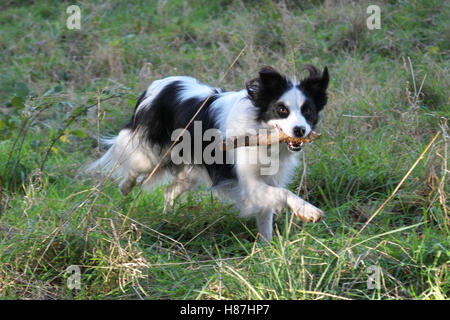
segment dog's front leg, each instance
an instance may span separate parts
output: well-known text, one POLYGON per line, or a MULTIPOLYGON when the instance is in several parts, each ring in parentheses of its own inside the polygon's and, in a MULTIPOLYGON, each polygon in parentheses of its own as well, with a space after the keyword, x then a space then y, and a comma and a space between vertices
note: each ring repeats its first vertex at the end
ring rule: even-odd
MULTIPOLYGON (((253 181, 246 185, 246 196, 247 200, 244 206, 245 206, 250 210, 256 211, 254 208, 260 208, 264 211, 271 209, 274 211, 280 211, 287 207, 290 209, 297 218, 307 221, 316 222, 320 220, 323 216, 323 212, 321 210, 297 196, 289 190, 283 188, 271 186, 259 181, 253 181)), ((262 216, 259 221, 263 221, 265 220, 262 216)), ((261 226, 266 226, 261 222, 261 226)))
POLYGON ((287 197, 287 205, 291 210, 297 218, 301 219, 307 222, 316 222, 322 219, 323 215, 323 211, 306 201, 297 196, 290 191, 286 190, 290 193, 287 197))
POLYGON ((268 210, 263 210, 257 213, 256 216, 256 222, 258 230, 258 232, 262 238, 263 239, 267 241, 271 241, 272 239, 273 227, 273 215, 274 213, 272 209, 266 209, 268 210))

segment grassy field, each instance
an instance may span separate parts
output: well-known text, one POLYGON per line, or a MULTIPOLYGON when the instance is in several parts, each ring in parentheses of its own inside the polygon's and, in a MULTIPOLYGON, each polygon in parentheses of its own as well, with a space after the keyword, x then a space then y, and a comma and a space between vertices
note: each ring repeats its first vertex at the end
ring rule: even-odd
POLYGON ((344 1, 185 1, 76 1, 81 10, 81 30, 69 30, 66 26, 68 1, 16 1, 2 2, 0 16, 0 298, 41 299, 429 299, 449 299, 450 240, 448 208, 448 132, 449 104, 450 6, 446 1, 344 1), (241 89, 245 81, 255 76, 260 65, 269 64, 288 74, 303 77, 302 65, 310 63, 330 69, 330 98, 319 127, 324 137, 306 148, 298 174, 289 187, 326 212, 325 221, 308 225, 294 219, 288 211, 276 215, 274 240, 267 246, 256 240, 256 222, 237 219, 237 212, 232 206, 216 201, 206 187, 183 197, 173 211, 163 215, 163 188, 149 194, 135 192, 122 198, 115 182, 85 175, 82 168, 105 151, 98 144, 99 135, 112 134, 129 120, 138 95, 154 80, 169 75, 190 75, 216 85, 241 50, 245 50, 219 86, 229 90, 241 89), (368 4, 377 4, 381 9, 381 29, 369 30, 366 25, 368 4), (70 289, 72 274, 66 269, 77 265, 82 273, 80 289, 70 289))

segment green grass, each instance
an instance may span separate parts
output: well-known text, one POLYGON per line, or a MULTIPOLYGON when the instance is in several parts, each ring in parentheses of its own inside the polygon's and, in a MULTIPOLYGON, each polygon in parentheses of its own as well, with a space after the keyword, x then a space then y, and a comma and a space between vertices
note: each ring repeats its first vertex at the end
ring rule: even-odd
POLYGON ((306 1, 279 3, 268 1, 203 1, 192 4, 182 1, 85 1, 81 1, 81 30, 66 29, 66 8, 73 2, 35 1, 9 1, 0 12, 0 293, 0 298, 89 299, 133 298, 162 299, 448 299, 450 248, 448 208, 448 180, 449 54, 449 5, 441 1, 381 1, 381 30, 366 29, 366 1, 306 1), (98 134, 114 133, 130 118, 137 96, 156 78, 178 74, 190 75, 215 85, 244 46, 246 50, 220 85, 226 89, 239 89, 264 63, 300 77, 302 64, 328 65, 331 75, 330 98, 320 124, 322 139, 306 148, 303 165, 289 187, 326 212, 326 221, 309 225, 295 220, 288 211, 276 216, 274 241, 266 245, 256 240, 255 222, 238 219, 234 207, 215 200, 206 188, 183 196, 173 211, 163 215, 163 188, 150 194, 135 192, 122 198, 115 183, 84 175, 82 168, 102 152, 97 146, 98 134), (359 232, 392 192, 437 132, 441 134, 387 205, 359 232), (81 267, 81 290, 69 290, 67 268, 73 264, 81 267), (380 288, 368 289, 369 266, 380 267, 380 288))

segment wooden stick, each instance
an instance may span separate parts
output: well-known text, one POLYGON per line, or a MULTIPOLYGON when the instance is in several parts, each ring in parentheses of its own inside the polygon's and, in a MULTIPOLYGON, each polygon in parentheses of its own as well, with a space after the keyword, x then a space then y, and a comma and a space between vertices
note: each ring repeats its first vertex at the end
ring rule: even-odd
POLYGON ((227 150, 242 147, 269 145, 282 142, 300 144, 309 143, 320 138, 322 134, 312 131, 311 131, 307 137, 301 138, 290 137, 283 132, 276 131, 266 135, 238 136, 231 137, 225 140, 222 146, 222 150, 227 150))

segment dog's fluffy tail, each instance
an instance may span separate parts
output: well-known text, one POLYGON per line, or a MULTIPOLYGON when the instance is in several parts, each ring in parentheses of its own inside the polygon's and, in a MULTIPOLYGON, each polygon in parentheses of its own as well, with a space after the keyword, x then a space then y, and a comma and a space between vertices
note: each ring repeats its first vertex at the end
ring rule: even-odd
POLYGON ((109 171, 113 169, 116 161, 114 154, 115 154, 115 144, 119 136, 113 137, 107 137, 100 140, 101 144, 110 147, 107 151, 102 157, 86 167, 86 172, 91 173, 96 171, 100 171, 104 173, 108 173, 109 171))
MULTIPOLYGON (((105 175, 117 178, 119 177, 121 181, 119 187, 123 194, 129 193, 135 185, 137 181, 141 181, 143 177, 151 172, 160 159, 158 154, 153 151, 150 147, 144 147, 139 138, 129 129, 122 129, 118 136, 105 138, 101 140, 102 144, 109 146, 108 150, 102 157, 86 167, 86 171, 90 173, 100 171, 105 175)), ((166 182, 172 177, 168 171, 162 168, 152 177, 151 181, 144 183, 143 187, 150 191, 156 186, 166 182)))
POLYGON ((113 177, 121 177, 126 179, 130 176, 138 176, 136 171, 140 172, 143 166, 147 169, 151 164, 147 156, 146 157, 138 140, 130 129, 122 129, 117 136, 101 138, 101 144, 110 147, 102 157, 86 167, 86 171, 91 173, 100 171, 102 174, 109 175, 113 177))

